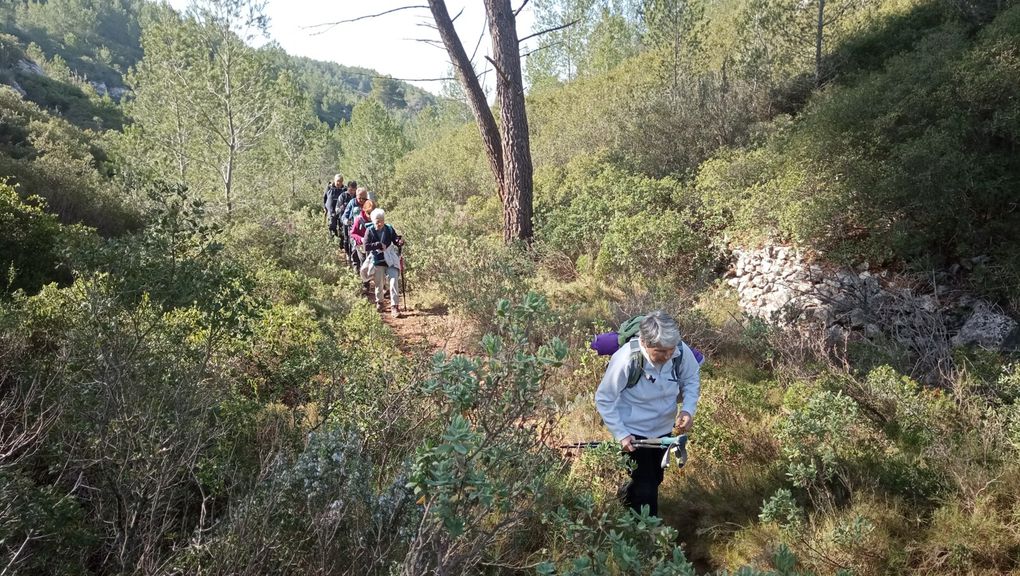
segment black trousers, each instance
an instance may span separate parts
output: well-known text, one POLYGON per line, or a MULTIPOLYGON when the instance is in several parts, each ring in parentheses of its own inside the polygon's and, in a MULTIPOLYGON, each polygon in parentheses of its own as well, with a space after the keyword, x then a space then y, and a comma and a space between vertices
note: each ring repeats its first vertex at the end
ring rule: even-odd
MULTIPOLYGON (((658 448, 638 448, 634 451, 627 454, 635 463, 636 467, 631 473, 631 481, 626 485, 623 497, 623 503, 639 514, 642 506, 649 506, 649 515, 658 516, 658 489, 664 478, 664 472, 660 465, 664 449, 658 448)), ((640 436, 634 437, 638 439, 646 439, 640 436)))

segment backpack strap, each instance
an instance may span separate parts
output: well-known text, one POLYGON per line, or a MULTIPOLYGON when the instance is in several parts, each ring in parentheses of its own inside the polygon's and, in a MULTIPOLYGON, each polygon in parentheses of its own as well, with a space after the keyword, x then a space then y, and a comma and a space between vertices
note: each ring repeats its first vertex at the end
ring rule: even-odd
POLYGON ((682 373, 684 359, 685 357, 685 349, 687 345, 681 341, 679 345, 680 349, 680 354, 673 359, 672 375, 674 380, 680 385, 680 377, 682 373))
POLYGON ((627 343, 630 348, 630 360, 627 381, 625 389, 633 388, 638 382, 643 374, 644 358, 637 337, 627 343))
MULTIPOLYGON (((630 389, 636 385, 643 374, 644 356, 641 350, 638 338, 634 338, 627 343, 630 348, 630 361, 628 371, 626 389, 630 389)), ((680 379, 682 373, 685 354, 684 351, 686 344, 681 341, 679 345, 680 347, 680 354, 672 359, 672 378, 677 384, 682 394, 682 385, 680 379)))

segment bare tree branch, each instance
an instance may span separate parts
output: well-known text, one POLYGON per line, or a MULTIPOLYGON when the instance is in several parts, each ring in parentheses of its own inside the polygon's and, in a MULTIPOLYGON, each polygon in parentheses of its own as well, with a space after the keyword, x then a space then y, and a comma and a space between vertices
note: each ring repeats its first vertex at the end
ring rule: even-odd
POLYGON ((349 19, 303 27, 303 29, 308 29, 325 28, 312 34, 318 35, 329 31, 341 24, 350 23, 366 19, 378 17, 399 11, 413 9, 427 9, 429 6, 421 5, 416 5, 412 6, 404 6, 388 10, 380 13, 365 15, 349 19))
POLYGON ((531 0, 524 0, 521 5, 514 12, 514 17, 518 16, 519 14, 529 2, 531 0))
POLYGON ((521 54, 521 58, 525 58, 531 55, 544 49, 549 48, 560 46, 563 46, 565 43, 561 41, 557 41, 552 43, 540 46, 526 53, 521 54))
MULTIPOLYGON (((350 74, 357 75, 369 78, 388 79, 405 82, 424 82, 457 80, 457 77, 442 77, 420 78, 400 78, 387 75, 382 75, 357 72, 347 72, 350 74)), ((492 70, 487 68, 486 70, 475 75, 480 79, 492 70)))
POLYGON ((431 39, 421 38, 403 38, 406 40, 418 42, 428 44, 428 45, 442 49, 445 53, 446 50, 444 46, 441 41, 431 39))
POLYGON ((489 56, 485 56, 486 60, 490 62, 494 69, 504 82, 509 81, 508 76, 502 71, 494 60, 489 56))
POLYGON ((28 534, 19 548, 10 559, 0 576, 6 576, 11 569, 11 568, 15 566, 18 559, 25 547, 34 537, 34 530, 29 530, 28 534))
POLYGON ((477 42, 475 47, 470 58, 471 62, 473 63, 480 47, 480 45, 485 35, 487 28, 487 24, 483 24, 483 26, 477 42))
POLYGON ((579 22, 579 20, 575 20, 568 23, 558 26, 540 31, 525 37, 519 39, 517 43, 522 43, 527 40, 535 37, 573 26, 579 22))

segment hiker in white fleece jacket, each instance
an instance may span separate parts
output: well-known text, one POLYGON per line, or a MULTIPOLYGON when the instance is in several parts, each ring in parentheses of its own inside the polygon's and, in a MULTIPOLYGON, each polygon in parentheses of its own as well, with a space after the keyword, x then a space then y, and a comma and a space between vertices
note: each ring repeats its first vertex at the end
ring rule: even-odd
POLYGON ((682 342, 677 321, 663 311, 656 311, 647 315, 640 325, 639 338, 622 346, 611 358, 605 374, 595 394, 596 406, 606 426, 637 465, 626 488, 625 503, 638 513, 642 505, 648 505, 650 515, 657 515, 658 487, 664 478, 660 465, 662 448, 636 448, 631 444, 635 439, 654 438, 668 435, 675 426, 681 432, 687 432, 692 425, 700 390, 700 376, 699 365, 690 348, 682 342), (642 373, 634 386, 627 388, 634 353, 638 348, 643 356, 642 373), (676 370, 679 377, 674 377, 675 362, 680 363, 676 370), (678 415, 677 404, 681 397, 682 405, 678 415))

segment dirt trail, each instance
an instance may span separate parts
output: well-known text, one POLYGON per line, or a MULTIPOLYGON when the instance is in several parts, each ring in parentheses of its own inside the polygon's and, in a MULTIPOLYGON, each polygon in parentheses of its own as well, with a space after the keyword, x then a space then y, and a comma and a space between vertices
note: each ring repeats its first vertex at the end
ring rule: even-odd
MULTIPOLYGON (((403 302, 401 318, 395 318, 391 315, 388 302, 381 316, 384 323, 391 328, 399 340, 401 350, 407 354, 424 351, 430 354, 440 351, 450 354, 464 353, 469 349, 470 331, 467 325, 449 313, 448 309, 444 306, 429 308, 415 306, 413 293, 409 299, 410 306, 403 302)), ((374 294, 365 296, 370 302, 374 302, 374 294)))
MULTIPOLYGON (((406 354, 417 352, 426 352, 431 355, 440 350, 449 354, 463 353, 470 349, 471 331, 467 325, 450 313, 446 306, 430 307, 418 306, 415 301, 417 294, 413 293, 401 294, 402 306, 402 314, 399 319, 391 316, 389 299, 386 298, 384 311, 380 313, 383 321, 397 336, 400 350, 406 354)), ((375 304, 374 282, 372 286, 363 296, 371 304, 375 304)), ((343 260, 343 250, 338 250, 339 255, 343 260)), ((348 260, 344 265, 350 269, 350 264, 348 260)))

